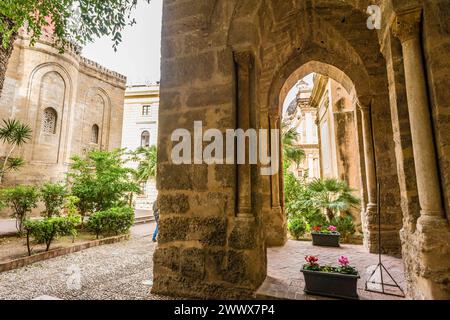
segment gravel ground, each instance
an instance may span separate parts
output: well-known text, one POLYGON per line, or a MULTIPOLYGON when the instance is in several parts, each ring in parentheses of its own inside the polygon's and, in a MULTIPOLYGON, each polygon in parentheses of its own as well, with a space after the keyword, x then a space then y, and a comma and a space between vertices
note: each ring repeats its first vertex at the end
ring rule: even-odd
POLYGON ((85 299, 96 300, 100 299, 129 300, 161 300, 167 298, 150 294, 151 284, 142 282, 152 280, 152 257, 155 247, 148 235, 153 231, 153 225, 148 226, 139 226, 140 230, 134 230, 132 239, 124 242, 92 248, 87 250, 33 264, 29 266, 0 274, 0 300, 9 299, 34 299, 44 296, 48 296, 63 299, 85 299))

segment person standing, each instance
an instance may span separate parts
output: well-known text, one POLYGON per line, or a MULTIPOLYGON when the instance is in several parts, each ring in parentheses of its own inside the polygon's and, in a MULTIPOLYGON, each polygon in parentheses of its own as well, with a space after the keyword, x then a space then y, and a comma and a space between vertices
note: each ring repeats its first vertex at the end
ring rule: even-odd
POLYGON ((159 218, 159 210, 158 205, 156 200, 153 204, 153 214, 156 222, 156 226, 155 230, 153 234, 152 241, 154 242, 158 241, 156 239, 158 234, 159 218))

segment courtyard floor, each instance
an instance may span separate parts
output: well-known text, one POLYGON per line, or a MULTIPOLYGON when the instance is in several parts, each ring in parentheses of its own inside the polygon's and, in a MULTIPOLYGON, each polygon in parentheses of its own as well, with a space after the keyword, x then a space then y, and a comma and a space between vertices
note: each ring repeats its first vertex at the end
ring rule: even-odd
MULTIPOLYGON (((257 297, 274 297, 282 299, 296 299, 300 300, 311 299, 324 299, 323 297, 319 297, 303 294, 304 282, 304 278, 300 271, 301 267, 305 262, 304 258, 308 255, 318 256, 320 265, 338 265, 338 257, 345 256, 350 260, 350 264, 358 269, 361 278, 358 282, 358 293, 361 299, 379 300, 384 299, 402 299, 398 297, 365 291, 365 283, 372 273, 378 263, 378 255, 367 253, 362 245, 353 245, 341 244, 340 248, 321 247, 313 246, 311 242, 297 241, 289 240, 284 247, 274 248, 268 248, 268 275, 264 283, 259 289, 257 293, 257 297)), ((402 260, 398 258, 382 255, 382 262, 398 284, 404 289, 405 285, 403 266, 402 260)), ((381 287, 377 285, 370 284, 370 288, 380 291, 381 287)), ((374 274, 376 282, 380 282, 379 271, 374 274)), ((394 290, 388 287, 385 290, 394 293, 401 293, 396 289, 394 290)), ((385 283, 394 283, 388 280, 385 274, 384 275, 385 283)))
MULTIPOLYGON (((168 298, 151 294, 152 260, 155 244, 151 242, 151 234, 155 228, 154 223, 134 226, 132 230, 132 237, 130 241, 97 247, 60 257, 33 264, 23 268, 7 272, 0 273, 0 299, 41 299, 51 297, 62 299, 138 299, 159 300, 168 298)), ((361 273, 362 277, 358 286, 363 287, 367 268, 377 263, 377 256, 365 253, 360 245, 345 245, 336 249, 312 247, 308 242, 289 241, 285 247, 268 249, 268 277, 258 292, 258 297, 272 297, 298 299, 318 299, 311 296, 306 297, 303 293, 303 278, 299 271, 305 255, 310 254, 318 255, 323 263, 334 263, 340 255, 346 255, 361 273)), ((386 265, 399 282, 404 285, 401 259, 386 257, 386 265)), ((361 299, 381 299, 390 297, 370 293, 360 290, 361 299)))

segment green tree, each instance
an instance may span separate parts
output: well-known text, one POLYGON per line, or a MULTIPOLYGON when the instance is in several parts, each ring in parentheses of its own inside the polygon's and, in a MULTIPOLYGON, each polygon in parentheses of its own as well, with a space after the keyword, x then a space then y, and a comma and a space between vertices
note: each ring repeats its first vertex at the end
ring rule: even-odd
POLYGON ((37 207, 37 203, 39 198, 39 193, 36 187, 30 186, 15 186, 17 187, 2 189, 0 192, 0 196, 3 204, 9 206, 13 211, 11 217, 16 218, 16 227, 19 234, 23 234, 23 223, 26 218, 28 213, 30 213, 32 209, 37 207))
POLYGON ((64 184, 56 183, 45 183, 40 189, 40 197, 45 206, 45 211, 41 213, 45 217, 50 218, 54 216, 60 216, 65 202, 65 198, 67 197, 68 193, 66 186, 64 184))
POLYGON ((310 193, 310 205, 314 207, 319 208, 325 211, 328 221, 331 222, 339 212, 344 212, 360 204, 360 199, 353 194, 354 190, 351 189, 346 182, 336 179, 316 179, 308 184, 307 188, 310 193))
POLYGON ((13 119, 9 119, 7 120, 3 120, 3 123, 0 127, 0 139, 4 144, 8 146, 6 155, 1 158, 0 185, 2 183, 3 179, 5 173, 9 171, 17 170, 25 164, 24 160, 20 157, 12 157, 12 154, 16 148, 21 146, 26 143, 31 139, 32 135, 31 136, 32 131, 29 126, 24 124, 17 120, 13 119))
POLYGON ((71 193, 79 199, 77 206, 82 217, 89 213, 100 211, 105 211, 113 207, 121 207, 127 204, 127 197, 131 193, 140 191, 139 185, 134 181, 135 170, 126 167, 125 152, 119 149, 112 151, 92 151, 88 153, 83 157, 77 156, 72 157, 72 163, 68 175, 69 183, 71 187, 71 193))
POLYGON ((296 145, 299 135, 295 128, 289 128, 288 123, 282 123, 282 136, 283 158, 289 167, 292 163, 298 166, 305 156, 305 152, 300 147, 296 145))
POLYGON ((68 42, 76 43, 82 45, 91 41, 96 37, 107 35, 111 36, 115 50, 122 39, 122 32, 125 27, 136 22, 130 15, 137 5, 138 0, 48 0, 44 1, 30 0, 0 0, 0 95, 2 90, 4 81, 7 64, 12 52, 14 42, 21 27, 25 27, 31 36, 32 45, 41 36, 43 28, 52 28, 55 39, 55 45, 63 51, 68 42))
POLYGON ((156 177, 157 169, 157 146, 153 146, 149 147, 141 147, 132 153, 131 161, 138 161, 138 166, 136 170, 136 177, 138 181, 146 181, 152 178, 156 177))

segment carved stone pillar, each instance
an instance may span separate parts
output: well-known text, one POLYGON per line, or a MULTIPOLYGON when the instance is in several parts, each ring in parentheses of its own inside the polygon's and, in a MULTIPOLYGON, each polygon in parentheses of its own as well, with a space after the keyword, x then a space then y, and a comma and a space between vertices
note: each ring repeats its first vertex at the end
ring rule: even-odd
POLYGON ((375 163, 375 158, 373 140, 371 118, 371 97, 365 98, 359 98, 359 108, 361 112, 363 142, 364 148, 364 154, 366 177, 367 202, 366 207, 366 214, 368 215, 376 212, 377 206, 377 183, 375 163))
POLYGON ((430 216, 443 217, 443 213, 442 202, 434 140, 430 110, 427 93, 424 64, 422 57, 421 41, 420 36, 420 24, 422 13, 421 9, 415 9, 398 14, 394 26, 394 33, 400 40, 402 44, 404 63, 406 88, 415 166, 421 213, 424 216, 430 216))
POLYGON ((441 279, 446 277, 450 268, 450 231, 447 219, 445 217, 442 200, 431 113, 428 99, 425 68, 423 59, 421 41, 421 27, 422 9, 414 9, 398 13, 393 25, 394 33, 400 40, 402 46, 407 100, 414 158, 414 162, 420 210, 420 216, 417 220, 415 233, 407 235, 408 242, 403 242, 403 256, 406 263, 408 279, 411 283, 409 294, 418 299, 450 299, 450 285, 441 279))
MULTIPOLYGON (((237 65, 237 111, 237 128, 245 131, 250 128, 251 90, 251 73, 254 68, 254 56, 249 52, 238 52, 234 54, 234 58, 237 65)), ((246 144, 245 153, 246 151, 245 164, 237 164, 237 188, 238 192, 237 197, 237 216, 243 218, 252 217, 251 188, 251 167, 248 156, 249 152, 248 146, 246 144)))
MULTIPOLYGON (((280 192, 280 177, 279 173, 275 173, 277 174, 271 175, 271 196, 272 210, 276 210, 281 211, 280 192)), ((269 120, 270 130, 279 130, 279 124, 280 118, 278 114, 272 114, 269 116, 269 120)), ((272 154, 272 162, 274 158, 272 154)), ((278 156, 277 159, 280 159, 280 156, 278 156)), ((281 152, 281 147, 280 149, 280 154, 281 152)))

